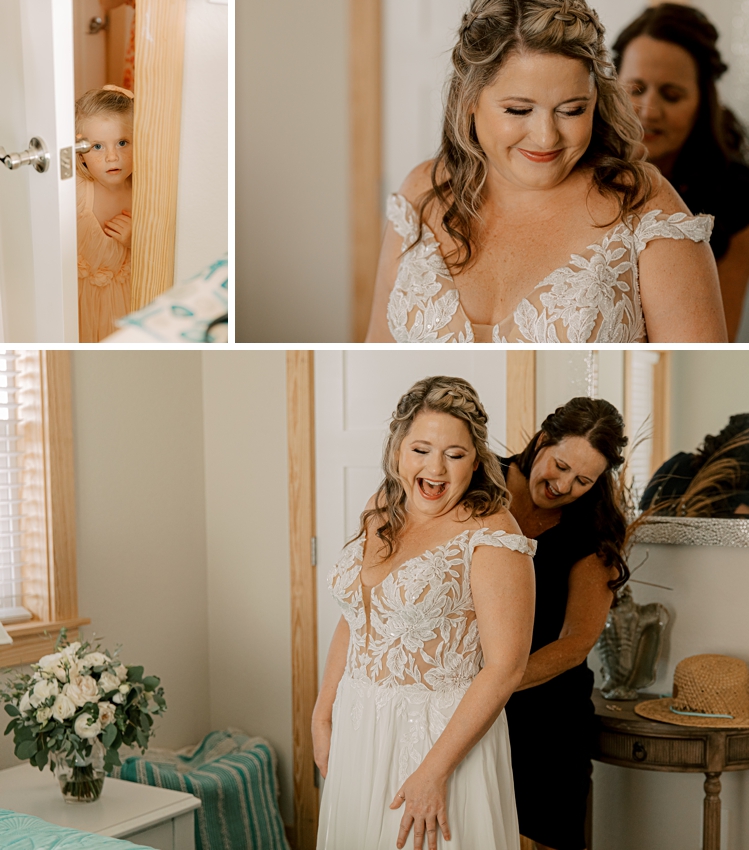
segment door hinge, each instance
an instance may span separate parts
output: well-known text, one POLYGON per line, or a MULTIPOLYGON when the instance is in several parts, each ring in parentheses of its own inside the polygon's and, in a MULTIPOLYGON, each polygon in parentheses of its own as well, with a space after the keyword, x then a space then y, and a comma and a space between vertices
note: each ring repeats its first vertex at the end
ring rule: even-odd
POLYGON ((317 563, 317 538, 313 536, 311 539, 311 565, 316 567, 317 563))

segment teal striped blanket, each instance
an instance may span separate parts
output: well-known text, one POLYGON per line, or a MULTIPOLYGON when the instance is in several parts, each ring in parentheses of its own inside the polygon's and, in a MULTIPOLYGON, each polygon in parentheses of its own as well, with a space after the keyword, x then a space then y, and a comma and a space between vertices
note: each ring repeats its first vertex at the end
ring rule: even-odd
POLYGON ((125 759, 121 767, 114 768, 112 775, 118 778, 189 793, 199 798, 203 804, 196 812, 195 834, 196 850, 289 850, 278 805, 275 753, 264 739, 247 735, 236 730, 211 732, 196 748, 177 752, 152 749, 144 755, 125 759))

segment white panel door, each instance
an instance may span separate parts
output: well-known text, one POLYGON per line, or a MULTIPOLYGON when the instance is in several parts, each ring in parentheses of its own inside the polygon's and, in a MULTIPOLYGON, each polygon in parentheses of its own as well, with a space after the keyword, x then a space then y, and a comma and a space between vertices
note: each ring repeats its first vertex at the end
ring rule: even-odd
POLYGON ((61 150, 66 148, 70 159, 75 139, 74 123, 73 20, 71 0, 0 0, 0 144, 8 154, 26 151, 33 136, 42 139, 51 155, 48 171, 40 174, 28 165, 12 170, 0 165, 0 301, 3 341, 7 342, 78 342, 75 173, 64 179, 61 172, 61 150))
POLYGON ((359 516, 381 481, 381 456, 390 417, 400 397, 416 380, 438 374, 462 377, 473 384, 487 411, 493 449, 502 452, 506 430, 506 354, 501 351, 470 352, 445 350, 380 352, 366 351, 317 351, 315 357, 315 412, 316 458, 318 643, 319 672, 321 676, 329 644, 340 613, 327 588, 327 576, 343 545, 358 529, 359 516))

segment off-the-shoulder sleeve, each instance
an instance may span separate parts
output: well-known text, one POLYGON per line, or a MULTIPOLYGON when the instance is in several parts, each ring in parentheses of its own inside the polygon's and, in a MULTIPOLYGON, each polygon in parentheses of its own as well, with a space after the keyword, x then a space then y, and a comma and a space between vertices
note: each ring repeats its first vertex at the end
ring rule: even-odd
POLYGON ((404 248, 416 240, 419 234, 418 217, 415 211, 409 202, 404 196, 397 194, 393 194, 388 198, 386 212, 388 220, 392 222, 396 231, 404 240, 404 248))
POLYGON ((652 240, 664 238, 677 239, 688 239, 696 243, 704 241, 709 243, 715 221, 712 215, 706 215, 690 216, 682 212, 675 213, 670 215, 660 210, 652 210, 644 215, 635 229, 638 253, 652 240))
POLYGON ((476 547, 484 545, 502 548, 506 548, 534 557, 537 546, 537 542, 522 535, 516 534, 511 534, 501 530, 493 532, 489 532, 487 528, 482 528, 473 534, 469 542, 469 548, 471 555, 476 547))

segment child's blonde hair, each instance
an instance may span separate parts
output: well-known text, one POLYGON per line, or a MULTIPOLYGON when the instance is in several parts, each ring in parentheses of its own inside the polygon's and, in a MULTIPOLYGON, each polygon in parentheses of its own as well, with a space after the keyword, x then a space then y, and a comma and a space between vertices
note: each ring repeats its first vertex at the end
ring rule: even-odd
MULTIPOLYGON (((75 129, 77 137, 85 135, 82 130, 83 122, 87 119, 100 115, 118 116, 132 127, 134 111, 133 98, 123 91, 111 89, 94 89, 87 92, 76 101, 75 108, 75 129)), ((77 173, 89 181, 94 179, 89 172, 83 160, 83 154, 77 154, 77 173)))

